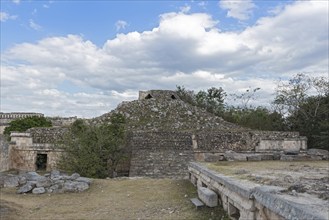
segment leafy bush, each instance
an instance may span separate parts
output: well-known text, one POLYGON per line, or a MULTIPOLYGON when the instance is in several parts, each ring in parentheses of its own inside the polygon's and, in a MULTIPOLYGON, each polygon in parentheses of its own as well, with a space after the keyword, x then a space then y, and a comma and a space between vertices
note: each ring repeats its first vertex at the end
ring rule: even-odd
POLYGON ((12 131, 23 132, 33 127, 51 127, 52 125, 52 123, 44 117, 32 116, 33 117, 29 117, 21 119, 14 120, 10 122, 8 127, 5 128, 4 133, 4 134, 9 135, 12 131))
POLYGON ((113 114, 109 123, 104 123, 100 125, 88 125, 81 119, 77 120, 72 124, 66 137, 60 146, 64 151, 60 159, 59 164, 60 168, 69 172, 77 172, 84 176, 96 178, 114 177, 116 174, 116 168, 119 162, 124 159, 127 151, 126 145, 125 122, 124 116, 120 114, 113 114))

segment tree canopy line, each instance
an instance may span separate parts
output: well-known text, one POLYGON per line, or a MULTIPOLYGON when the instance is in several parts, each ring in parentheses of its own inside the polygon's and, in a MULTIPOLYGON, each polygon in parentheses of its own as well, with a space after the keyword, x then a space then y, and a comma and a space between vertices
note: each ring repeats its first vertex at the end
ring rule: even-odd
POLYGON ((225 120, 248 128, 260 130, 291 131, 298 131, 302 135, 308 137, 308 144, 309 148, 319 148, 329 150, 329 83, 328 78, 322 77, 313 77, 303 74, 297 74, 286 82, 280 81, 277 85, 274 99, 271 103, 271 107, 255 106, 250 103, 256 99, 257 93, 261 88, 247 89, 244 93, 238 94, 230 94, 236 104, 234 105, 229 105, 224 101, 228 95, 221 87, 218 88, 214 87, 210 88, 206 91, 195 91, 186 89, 184 86, 177 86, 177 92, 181 99, 192 105, 203 108, 212 113, 223 118, 225 120))

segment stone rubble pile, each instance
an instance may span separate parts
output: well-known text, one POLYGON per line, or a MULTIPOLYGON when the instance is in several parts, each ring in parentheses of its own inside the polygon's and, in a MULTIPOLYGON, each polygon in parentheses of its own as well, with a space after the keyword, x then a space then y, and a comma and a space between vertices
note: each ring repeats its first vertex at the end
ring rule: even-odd
POLYGON ((81 192, 87 190, 92 182, 92 180, 88 178, 84 177, 80 177, 79 173, 74 173, 71 175, 62 174, 58 171, 51 171, 51 173, 46 174, 42 176, 35 172, 28 172, 18 175, 14 175, 10 174, 3 176, 1 176, 0 180, 0 187, 18 187, 17 193, 21 194, 24 193, 42 194, 45 193, 56 193, 77 192, 81 192))

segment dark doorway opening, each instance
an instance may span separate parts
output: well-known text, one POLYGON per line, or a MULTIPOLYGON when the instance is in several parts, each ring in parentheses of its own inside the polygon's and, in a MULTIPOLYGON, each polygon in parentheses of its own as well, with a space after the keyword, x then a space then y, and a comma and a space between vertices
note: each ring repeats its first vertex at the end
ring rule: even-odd
POLYGON ((171 95, 172 100, 173 99, 175 99, 177 98, 173 95, 171 95))
POLYGON ((149 93, 145 98, 145 99, 149 99, 153 98, 149 93))
POLYGON ((39 170, 46 170, 47 166, 47 154, 37 154, 36 163, 36 169, 39 170))

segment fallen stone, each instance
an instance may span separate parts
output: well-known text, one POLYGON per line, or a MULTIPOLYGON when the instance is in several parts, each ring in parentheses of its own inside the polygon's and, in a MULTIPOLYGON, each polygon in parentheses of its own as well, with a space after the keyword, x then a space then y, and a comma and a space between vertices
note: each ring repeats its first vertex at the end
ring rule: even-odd
POLYGON ((32 191, 33 194, 42 194, 46 192, 45 188, 43 187, 37 187, 39 188, 34 188, 32 191))
POLYGON ((89 187, 89 185, 87 183, 83 182, 78 182, 69 181, 65 182, 65 183, 63 187, 64 192, 81 192, 88 189, 89 187))
POLYGON ((214 207, 218 206, 218 198, 217 194, 213 191, 207 188, 203 187, 199 187, 198 190, 198 196, 203 203, 209 207, 214 207))
POLYGON ((231 161, 247 161, 247 158, 245 154, 235 153, 237 152, 231 151, 226 151, 224 155, 224 158, 225 156, 226 160, 231 161))
POLYGON ((28 172, 22 175, 26 178, 27 181, 36 181, 40 178, 41 178, 43 177, 38 174, 39 173, 33 172, 28 172))
POLYGON ((19 178, 16 176, 7 176, 6 178, 5 176, 4 183, 4 187, 15 187, 19 186, 19 178))
POLYGON ((248 155, 247 157, 247 161, 261 161, 262 160, 262 156, 260 155, 248 155))
POLYGON ((36 185, 36 187, 50 187, 51 185, 52 184, 50 179, 46 177, 42 177, 38 179, 36 185))
POLYGON ((60 175, 60 171, 56 170, 52 170, 54 171, 51 171, 50 176, 51 179, 58 178, 60 175))
POLYGON ((322 149, 318 149, 312 148, 313 149, 309 149, 307 152, 308 155, 316 156, 320 156, 323 160, 328 160, 329 158, 329 151, 327 150, 322 149))
POLYGON ((30 192, 33 188, 33 187, 30 183, 26 183, 26 184, 19 188, 17 191, 18 194, 26 193, 30 192))
POLYGON ((84 182, 88 184, 89 186, 92 182, 93 181, 89 178, 84 177, 80 177, 75 180, 79 182, 84 182))
POLYGON ((70 177, 71 180, 74 180, 80 177, 81 176, 77 173, 73 173, 70 177))
POLYGON ((20 176, 19 179, 19 185, 24 185, 28 182, 27 181, 26 177, 22 176, 20 176))

